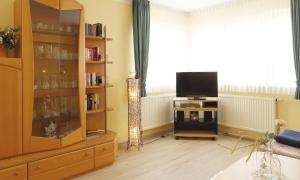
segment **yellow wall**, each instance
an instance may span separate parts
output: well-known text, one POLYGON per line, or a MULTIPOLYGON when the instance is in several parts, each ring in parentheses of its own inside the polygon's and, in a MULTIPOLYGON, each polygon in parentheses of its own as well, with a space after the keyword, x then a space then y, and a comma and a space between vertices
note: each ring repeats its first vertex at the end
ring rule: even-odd
POLYGON ((13 4, 14 0, 0 0, 0 27, 2 27, 2 28, 8 25, 12 25, 13 21, 13 4))
MULTIPOLYGON (((127 3, 119 2, 115 0, 77 0, 85 6, 85 21, 91 23, 101 22, 107 25, 108 36, 113 38, 113 41, 109 43, 107 48, 109 60, 115 61, 113 65, 108 65, 108 78, 110 83, 114 85, 114 87, 108 89, 108 103, 109 107, 113 107, 114 111, 108 113, 108 127, 109 129, 118 133, 118 138, 119 142, 123 142, 127 141, 127 119, 128 115, 126 83, 126 79, 130 73, 134 71, 133 57, 132 24, 132 11, 131 4, 127 3)), ((13 4, 14 0, 0 0, 0 27, 2 27, 13 24, 13 4)))
POLYGON ((277 110, 277 114, 278 118, 282 119, 287 120, 288 126, 287 124, 287 128, 295 130, 300 131, 300 101, 298 100, 289 99, 285 99, 283 100, 278 100, 277 110))

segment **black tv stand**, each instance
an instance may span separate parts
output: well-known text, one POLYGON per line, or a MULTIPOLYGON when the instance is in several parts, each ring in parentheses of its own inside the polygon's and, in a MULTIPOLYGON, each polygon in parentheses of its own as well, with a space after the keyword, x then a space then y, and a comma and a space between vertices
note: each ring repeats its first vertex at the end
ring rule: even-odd
MULTIPOLYGON (((217 116, 218 108, 218 98, 209 97, 202 99, 195 99, 195 97, 189 97, 183 98, 178 97, 173 99, 174 119, 174 135, 177 140, 180 137, 201 137, 212 138, 214 141, 218 135, 218 120, 217 116)), ((204 98, 202 97, 196 97, 199 98, 204 98)))

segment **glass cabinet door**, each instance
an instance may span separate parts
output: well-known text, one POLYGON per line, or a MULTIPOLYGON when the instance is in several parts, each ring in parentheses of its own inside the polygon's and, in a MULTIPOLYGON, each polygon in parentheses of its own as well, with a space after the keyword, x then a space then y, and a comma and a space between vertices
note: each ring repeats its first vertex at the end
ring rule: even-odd
POLYGON ((34 98, 32 124, 32 136, 56 139, 64 138, 81 127, 80 121, 78 70, 78 46, 80 18, 80 10, 59 10, 31 0, 30 5, 33 38, 34 60, 34 98))

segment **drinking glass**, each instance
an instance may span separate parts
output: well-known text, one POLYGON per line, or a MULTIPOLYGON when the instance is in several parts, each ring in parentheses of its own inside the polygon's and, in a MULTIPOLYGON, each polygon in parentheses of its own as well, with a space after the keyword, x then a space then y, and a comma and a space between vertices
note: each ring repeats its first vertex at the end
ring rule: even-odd
POLYGON ((77 52, 73 52, 73 60, 75 60, 75 62, 78 58, 78 53, 77 52))
POLYGON ((53 48, 53 58, 57 60, 59 60, 61 55, 59 54, 61 54, 60 51, 60 46, 58 45, 54 45, 53 48))
POLYGON ((36 25, 36 29, 39 30, 43 30, 44 28, 44 26, 42 22, 37 22, 36 25))
POLYGON ((66 78, 67 78, 67 88, 72 88, 73 86, 73 75, 72 74, 68 74, 66 78))
POLYGON ((54 32, 55 30, 55 25, 53 24, 49 24, 49 31, 54 32))
POLYGON ((36 78, 35 81, 34 86, 34 90, 42 89, 41 88, 41 82, 40 78, 36 78))
POLYGON ((52 100, 52 106, 51 104, 52 108, 52 116, 57 118, 58 117, 60 116, 60 97, 53 97, 52 100))
POLYGON ((46 23, 44 23, 43 26, 43 30, 48 31, 49 31, 49 25, 46 23))
POLYGON ((44 119, 48 119, 51 118, 51 100, 49 96, 47 96, 43 98, 42 107, 41 105, 42 111, 42 115, 44 119))
POLYGON ((64 27, 63 25, 59 25, 58 28, 59 32, 63 32, 65 28, 64 27))
POLYGON ((49 89, 49 87, 50 87, 48 74, 43 72, 42 75, 42 83, 41 81, 42 86, 41 89, 49 89))
POLYGON ((66 26, 66 31, 67 33, 71 33, 72 31, 72 27, 73 26, 70 25, 66 26))
POLYGON ((77 34, 79 30, 79 27, 75 25, 74 24, 73 29, 74 34, 77 34))
POLYGON ((71 81, 71 87, 74 88, 78 87, 77 83, 78 84, 77 78, 77 74, 76 73, 72 73, 72 78, 71 79, 72 83, 71 81))
POLYGON ((63 60, 67 60, 68 58, 68 53, 67 49, 62 49, 61 52, 61 59, 63 60))
POLYGON ((67 88, 66 76, 65 72, 64 72, 60 74, 60 88, 67 88))
POLYGON ((45 47, 45 54, 47 59, 51 59, 53 54, 53 51, 52 44, 46 44, 45 47))
POLYGON ((72 52, 68 52, 68 60, 73 60, 74 58, 74 56, 72 52))
POLYGON ((61 112, 66 115, 67 115, 68 111, 68 97, 61 97, 61 112))
POLYGON ((58 75, 54 74, 55 75, 51 75, 51 88, 54 89, 55 89, 59 87, 59 81, 58 83, 59 79, 58 81, 58 75))
POLYGON ((43 44, 35 44, 35 57, 39 59, 43 58, 44 56, 45 51, 44 46, 43 44))

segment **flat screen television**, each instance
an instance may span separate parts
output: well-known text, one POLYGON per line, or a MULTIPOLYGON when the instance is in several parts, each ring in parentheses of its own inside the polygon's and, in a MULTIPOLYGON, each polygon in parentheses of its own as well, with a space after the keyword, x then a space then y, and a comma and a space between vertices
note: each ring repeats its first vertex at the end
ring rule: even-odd
POLYGON ((176 75, 176 96, 179 97, 188 97, 196 99, 201 99, 207 97, 218 97, 218 81, 217 72, 177 72, 176 75))

